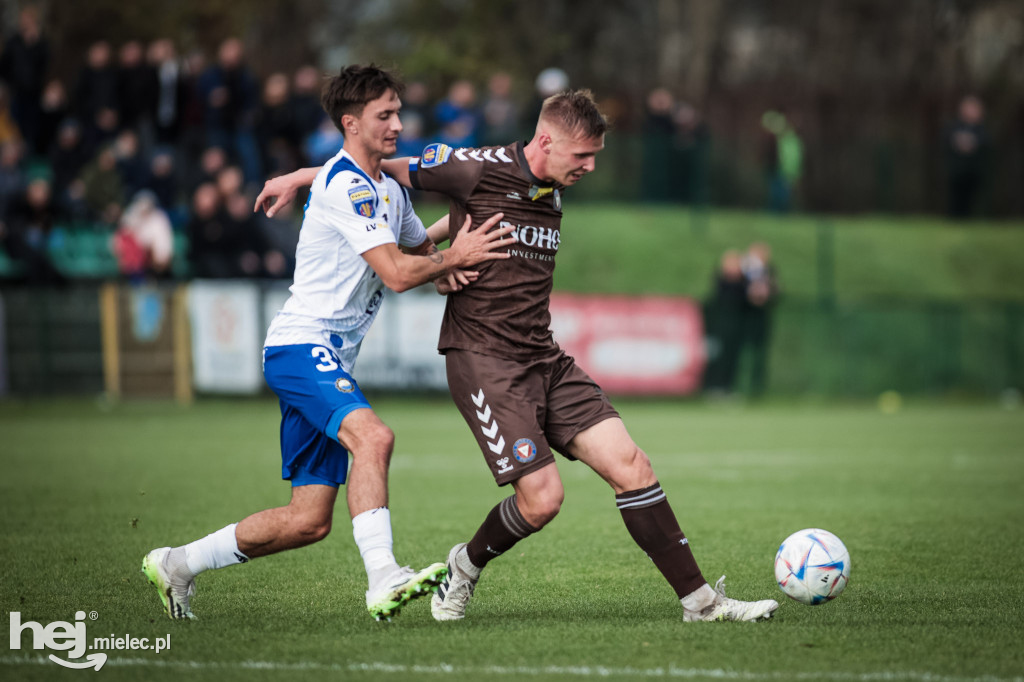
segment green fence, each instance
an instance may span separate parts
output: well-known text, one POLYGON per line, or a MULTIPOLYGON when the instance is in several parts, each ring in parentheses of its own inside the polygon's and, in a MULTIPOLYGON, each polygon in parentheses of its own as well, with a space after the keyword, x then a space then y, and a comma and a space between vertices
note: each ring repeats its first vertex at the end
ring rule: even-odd
POLYGON ((903 300, 882 300, 831 305, 818 302, 786 301, 779 305, 774 314, 768 392, 775 395, 872 396, 888 390, 914 394, 945 394, 992 395, 1009 388, 1024 388, 1024 304, 990 301, 955 303, 903 300))

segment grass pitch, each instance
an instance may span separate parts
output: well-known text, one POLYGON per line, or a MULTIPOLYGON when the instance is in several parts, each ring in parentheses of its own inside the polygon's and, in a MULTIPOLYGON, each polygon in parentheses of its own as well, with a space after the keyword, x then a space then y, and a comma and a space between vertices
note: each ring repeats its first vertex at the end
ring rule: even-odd
MULTIPOLYGON (((725 573, 733 597, 782 599, 771 572, 778 543, 795 529, 818 525, 839 534, 852 552, 852 582, 837 601, 813 608, 785 600, 770 622, 685 624, 672 591, 627 536, 608 487, 582 465, 559 461, 567 492, 563 512, 549 527, 488 566, 464 622, 434 623, 425 600, 413 603, 392 623, 375 623, 364 612, 364 577, 345 509, 339 506, 334 533, 318 545, 200 576, 194 622, 172 622, 163 615, 155 592, 138 571, 142 556, 152 547, 187 542, 257 510, 287 502, 289 487, 280 481, 275 401, 203 401, 186 409, 163 403, 108 405, 90 402, 0 403, 0 505, 0 605, 26 622, 74 621, 76 610, 88 613, 87 636, 172 637, 166 652, 112 650, 100 672, 63 670, 31 646, 31 632, 0 655, 0 677, 6 680, 46 680, 96 674, 104 679, 342 680, 590 680, 913 680, 939 682, 1022 680, 1024 668, 1024 413, 991 406, 909 405, 896 414, 883 414, 870 405, 768 405, 753 407, 670 402, 616 401, 633 436, 649 454, 709 581, 725 573)), ((447 401, 380 398, 375 406, 398 435, 390 488, 398 560, 417 566, 444 559, 451 545, 469 538, 489 508, 507 492, 494 487, 464 423, 447 401)))

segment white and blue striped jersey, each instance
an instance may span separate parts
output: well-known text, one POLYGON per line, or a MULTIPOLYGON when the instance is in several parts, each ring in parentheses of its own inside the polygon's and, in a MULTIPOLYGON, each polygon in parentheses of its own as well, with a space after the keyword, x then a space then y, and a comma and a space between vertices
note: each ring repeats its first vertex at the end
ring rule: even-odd
POLYGON ((374 320, 384 295, 384 284, 360 254, 388 242, 415 248, 428 239, 424 226, 413 210, 407 191, 387 175, 378 183, 358 166, 344 148, 321 169, 312 185, 297 245, 295 274, 289 298, 270 325, 264 346, 304 344, 325 345, 335 350, 344 370, 351 372, 363 338, 374 320))

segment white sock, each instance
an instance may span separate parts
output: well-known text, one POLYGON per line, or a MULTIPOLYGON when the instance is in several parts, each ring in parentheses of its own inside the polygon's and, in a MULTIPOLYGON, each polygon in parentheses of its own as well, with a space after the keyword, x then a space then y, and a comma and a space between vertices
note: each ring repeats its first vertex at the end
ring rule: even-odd
POLYGON ((482 572, 482 568, 476 566, 469 558, 468 552, 466 547, 463 547, 456 555, 455 560, 458 567, 469 575, 474 579, 478 579, 482 572))
POLYGON ((198 540, 184 546, 186 564, 193 576, 209 569, 215 569, 246 562, 250 559, 239 551, 235 533, 236 523, 227 526, 198 540))
POLYGON ((380 507, 359 514, 352 519, 353 529, 353 536, 362 557, 371 588, 376 580, 398 568, 393 552, 393 539, 390 518, 390 510, 386 507, 380 507))
POLYGON ((711 586, 706 583, 693 592, 684 597, 680 600, 685 610, 693 612, 698 612, 714 603, 717 594, 711 586))

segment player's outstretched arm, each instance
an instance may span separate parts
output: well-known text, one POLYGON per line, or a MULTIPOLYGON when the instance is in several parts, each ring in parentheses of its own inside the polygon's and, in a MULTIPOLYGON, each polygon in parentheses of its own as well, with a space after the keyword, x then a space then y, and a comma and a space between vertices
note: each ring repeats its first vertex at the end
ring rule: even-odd
POLYGON ((502 250, 515 242, 515 237, 511 235, 512 225, 491 230, 504 215, 498 212, 474 230, 471 226, 471 218, 467 216, 465 225, 452 247, 444 251, 437 251, 425 256, 403 254, 395 244, 383 244, 361 254, 387 286, 398 293, 443 276, 455 270, 464 270, 478 263, 489 260, 507 259, 511 256, 502 250))
POLYGON ((449 224, 449 215, 447 213, 426 229, 429 238, 436 246, 448 240, 450 235, 449 224))
MULTIPOLYGON (((465 270, 456 268, 449 271, 445 275, 434 280, 435 287, 439 293, 444 295, 461 290, 479 278, 479 272, 474 270, 465 270)), ((428 256, 439 251, 436 244, 447 239, 448 214, 426 229, 429 237, 416 247, 410 248, 402 248, 403 252, 413 255, 428 256), (439 227, 443 228, 443 235, 437 231, 439 227)))
POLYGON ((409 161, 411 157, 399 157, 401 158, 386 159, 381 162, 382 170, 402 185, 409 188, 412 188, 409 172, 409 161))
POLYGON ((291 202, 296 196, 298 189, 309 186, 313 183, 320 168, 303 168, 288 174, 269 179, 256 199, 253 211, 263 210, 268 217, 272 217, 291 202))

